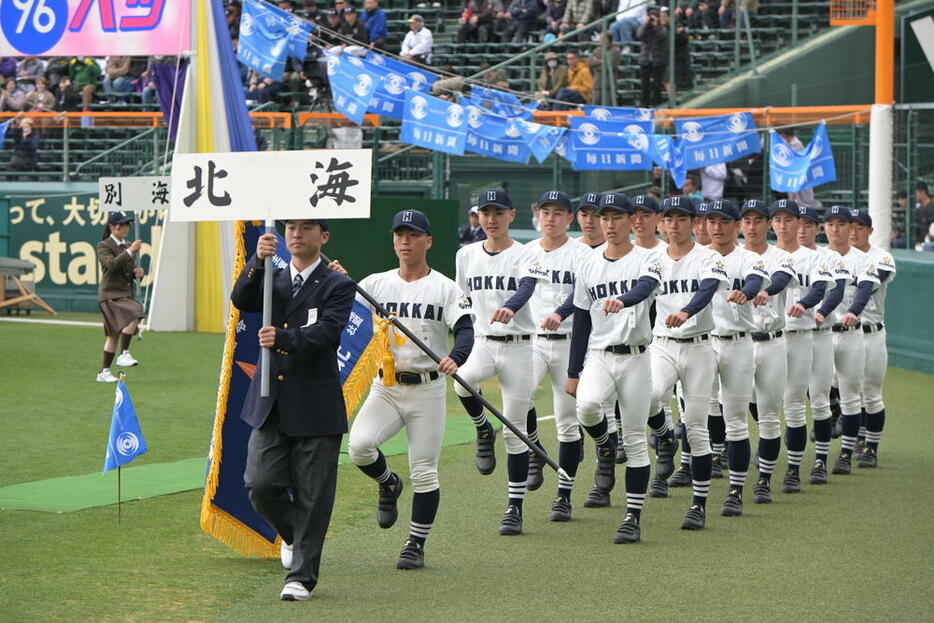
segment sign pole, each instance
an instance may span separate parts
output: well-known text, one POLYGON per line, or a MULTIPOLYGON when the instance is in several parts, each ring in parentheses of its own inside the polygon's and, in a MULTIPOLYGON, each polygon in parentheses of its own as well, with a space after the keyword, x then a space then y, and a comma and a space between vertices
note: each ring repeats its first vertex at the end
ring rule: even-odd
MULTIPOLYGON (((262 327, 270 326, 272 321, 271 314, 273 279, 273 271, 272 256, 268 256, 264 259, 263 306, 263 313, 262 327)), ((265 398, 269 397, 270 387, 270 348, 262 348, 261 353, 261 366, 262 370, 261 379, 261 397, 265 398)), ((265 233, 270 234, 274 233, 274 220, 268 217, 265 222, 265 233)))

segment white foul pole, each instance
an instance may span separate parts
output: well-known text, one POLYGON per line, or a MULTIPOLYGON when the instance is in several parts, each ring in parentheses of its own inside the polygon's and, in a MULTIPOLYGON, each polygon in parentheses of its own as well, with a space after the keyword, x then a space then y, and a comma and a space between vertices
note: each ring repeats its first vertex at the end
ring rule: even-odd
POLYGON ((869 151, 869 160, 868 209, 873 221, 873 233, 870 240, 871 244, 888 250, 891 245, 893 189, 893 106, 888 104, 874 104, 871 111, 869 151))

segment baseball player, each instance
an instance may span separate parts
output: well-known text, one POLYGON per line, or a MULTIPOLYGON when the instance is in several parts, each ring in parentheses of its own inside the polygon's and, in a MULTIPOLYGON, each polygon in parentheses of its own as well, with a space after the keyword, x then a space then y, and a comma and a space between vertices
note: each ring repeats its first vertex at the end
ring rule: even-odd
MULTIPOLYGON (((849 238, 852 220, 858 214, 858 210, 851 210, 835 204, 826 210, 824 227, 830 249, 839 253, 850 275, 843 294, 840 310, 845 310, 839 322, 834 322, 831 329, 834 335, 834 360, 839 391, 842 429, 840 453, 831 473, 841 475, 850 474, 852 453, 855 447, 860 422, 861 402, 860 393, 863 381, 865 362, 864 335, 860 328, 860 316, 875 290, 881 285, 875 271, 875 267, 867 254, 850 245, 849 238)), ((818 321, 823 323, 824 319, 818 315, 818 321)))
POLYGON ((599 212, 600 193, 587 192, 581 195, 578 206, 576 218, 582 232, 582 236, 577 240, 593 249, 604 246, 605 240, 600 224, 599 212))
MULTIPOLYGON (((533 262, 527 249, 509 236, 509 224, 516 218, 510 197, 503 189, 492 189, 481 192, 477 203, 481 225, 488 239, 460 248, 456 256, 456 282, 470 297, 475 315, 474 329, 477 341, 468 359, 460 370, 461 377, 476 389, 482 381, 497 375, 500 382, 503 400, 503 415, 522 432, 526 432, 527 414, 534 390, 532 382, 532 336, 536 331, 527 302, 535 290, 537 279, 525 275, 533 262)), ((499 530, 501 535, 517 535, 522 533, 522 505, 527 487, 529 458, 528 447, 507 428, 503 434, 507 453, 508 501, 499 530)), ((496 464, 494 450, 495 432, 484 414, 482 404, 462 387, 456 385, 455 390, 477 429, 476 465, 481 474, 492 474, 496 464)))
POLYGON ((651 382, 647 345, 651 339, 651 327, 648 317, 649 299, 657 288, 661 278, 657 253, 633 245, 629 240, 632 206, 624 194, 605 193, 601 200, 601 225, 608 244, 602 252, 591 254, 580 267, 574 294, 575 315, 567 385, 567 392, 577 398, 577 418, 598 445, 598 462, 597 485, 609 492, 615 482, 613 444, 620 443, 626 446, 626 514, 614 537, 615 543, 636 543, 642 538, 640 524, 650 472, 645 431, 650 397, 644 390, 651 382), (613 399, 620 401, 620 412, 623 419, 618 442, 609 431, 609 420, 602 406, 613 399))
POLYGON ((787 309, 785 336, 787 360, 787 375, 783 398, 786 429, 787 466, 782 485, 782 493, 800 492, 800 480, 799 469, 807 443, 806 404, 813 355, 814 309, 825 297, 828 287, 832 287, 835 281, 830 268, 818 252, 801 245, 798 240, 798 234, 802 221, 802 215, 807 213, 807 207, 799 206, 794 200, 782 199, 772 205, 771 226, 777 237, 777 247, 790 254, 797 277, 786 289, 788 300, 794 303, 787 309))
POLYGON ((831 325, 838 321, 837 311, 849 278, 849 274, 839 254, 829 248, 816 246, 816 238, 819 231, 819 216, 813 208, 805 207, 802 216, 802 221, 798 231, 798 239, 803 246, 815 251, 822 259, 821 267, 826 267, 832 274, 835 283, 828 290, 814 315, 815 327, 812 332, 812 361, 808 389, 813 421, 812 437, 815 442, 815 460, 810 473, 809 484, 818 485, 827 483, 827 463, 833 431, 830 395, 834 372, 834 343, 831 325))
POLYGON ((753 489, 753 501, 758 504, 772 502, 771 476, 778 459, 781 447, 781 427, 780 416, 787 375, 787 354, 784 340, 786 287, 798 279, 790 255, 767 242, 771 211, 763 201, 749 199, 740 210, 741 228, 744 238, 744 248, 759 255, 763 259, 772 283, 753 298, 753 309, 756 327, 752 334, 755 368, 754 398, 750 405, 750 409, 759 426, 758 460, 758 477, 753 489))
POLYGON ((695 209, 689 197, 675 196, 663 200, 661 212, 669 236, 668 247, 658 255, 661 266, 661 285, 656 294, 656 316, 650 353, 652 384, 652 406, 648 423, 658 440, 656 473, 665 480, 673 470, 672 460, 675 443, 661 406, 662 401, 670 397, 675 383, 680 380, 683 386, 685 407, 682 416, 692 453, 693 499, 681 527, 687 530, 704 529, 712 459, 706 420, 706 413, 716 368, 716 359, 710 343, 710 333, 714 327, 710 303, 721 282, 727 282, 727 274, 717 265, 718 255, 693 243, 692 229, 695 209), (666 453, 660 451, 662 442, 666 444, 666 453))
MULTIPOLYGON (((738 246, 736 240, 739 227, 739 211, 732 202, 725 200, 710 201, 705 216, 707 232, 711 239, 710 249, 719 255, 716 266, 725 272, 728 280, 714 297, 712 304, 714 323, 712 343, 717 365, 707 418, 711 436, 711 445, 722 443, 726 444, 729 487, 721 512, 722 516, 740 516, 742 512, 743 493, 751 454, 747 417, 754 381, 754 361, 751 335, 756 326, 750 301, 763 289, 770 285, 770 277, 761 258, 756 254, 738 246), (719 425, 724 426, 722 442, 715 434, 713 427, 719 425)), ((714 461, 719 460, 714 449, 714 461)))
MULTIPOLYGON (((565 392, 573 308, 565 310, 563 304, 573 293, 577 268, 583 260, 594 252, 588 246, 568 237, 567 230, 574 216, 569 196, 561 191, 553 190, 542 193, 536 208, 543 235, 540 239, 529 242, 526 247, 531 262, 524 276, 530 276, 539 281, 529 302, 532 319, 539 328, 533 339, 533 358, 532 379, 533 387, 537 387, 547 373, 551 379, 554 411, 559 445, 558 462, 571 478, 567 480, 559 478, 558 491, 550 516, 550 521, 567 521, 571 519, 570 495, 581 453, 581 435, 577 419, 574 399, 565 392)), ((536 490, 541 486, 544 461, 538 453, 532 452, 530 456, 528 490, 536 490)), ((528 412, 527 427, 531 440, 539 442, 534 402, 528 412)))
POLYGON ((466 360, 473 346, 473 316, 468 299, 453 281, 427 265, 426 255, 432 244, 431 228, 428 218, 418 210, 405 210, 395 214, 392 225, 394 250, 399 260, 399 268, 368 276, 359 285, 437 353, 447 351, 449 327, 454 333, 454 348, 437 365, 408 339, 400 346, 389 340, 395 362, 394 383, 376 379, 366 400, 353 421, 348 447, 352 462, 380 485, 376 519, 380 528, 390 528, 397 519, 397 500, 403 488, 402 479, 391 471, 379 446, 406 427, 408 437, 410 478, 414 491, 409 535, 397 562, 397 569, 416 569, 424 566, 424 545, 435 518, 440 498, 438 467, 445 425, 445 375, 453 375, 466 360))
POLYGON ((865 365, 861 394, 862 398, 863 415, 866 421, 865 446, 857 461, 858 468, 876 467, 878 448, 885 420, 885 409, 882 397, 882 392, 887 366, 886 334, 884 324, 886 289, 895 276, 896 268, 891 254, 886 250, 870 245, 869 238, 873 231, 871 215, 861 209, 854 217, 850 233, 850 244, 867 254, 874 265, 881 286, 876 288, 863 312, 861 325, 864 335, 865 365))

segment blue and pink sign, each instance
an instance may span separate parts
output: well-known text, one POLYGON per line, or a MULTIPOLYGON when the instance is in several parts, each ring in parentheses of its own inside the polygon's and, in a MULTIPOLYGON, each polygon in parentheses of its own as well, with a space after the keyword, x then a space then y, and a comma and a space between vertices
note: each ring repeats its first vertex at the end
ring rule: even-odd
POLYGON ((182 54, 190 50, 190 15, 193 4, 186 0, 0 0, 0 56, 96 56, 121 55, 138 56, 182 54))

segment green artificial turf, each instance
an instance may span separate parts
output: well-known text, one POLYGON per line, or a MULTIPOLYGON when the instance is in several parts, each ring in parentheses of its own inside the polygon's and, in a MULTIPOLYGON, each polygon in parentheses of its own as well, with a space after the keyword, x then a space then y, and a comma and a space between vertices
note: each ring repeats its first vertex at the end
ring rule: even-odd
MULTIPOLYGON (((378 530, 374 521, 375 485, 350 466, 340 467, 338 497, 317 591, 309 603, 277 602, 284 573, 275 560, 243 559, 201 532, 198 526, 199 490, 127 503, 119 526, 112 506, 59 515, 24 511, 0 511, 0 620, 137 621, 510 621, 671 620, 700 621, 921 621, 934 619, 934 536, 934 488, 930 486, 931 459, 930 376, 890 368, 886 389, 888 419, 877 470, 861 470, 793 496, 776 492, 774 504, 757 507, 748 498, 743 518, 718 516, 727 481, 713 481, 707 531, 692 534, 677 529, 690 500, 688 489, 673 489, 670 499, 646 501, 642 544, 616 547, 610 540, 623 513, 622 468, 612 509, 584 509, 582 502, 592 482, 593 452, 590 443, 574 489, 574 521, 559 525, 546 521, 557 479, 548 472, 544 488, 527 494, 524 536, 500 537, 496 531, 505 501, 505 454, 498 443, 499 467, 485 478, 474 469, 472 445, 446 447, 441 460, 442 505, 426 550, 427 569, 419 572, 396 572, 394 562, 406 535, 411 492, 408 487, 400 500, 400 519, 391 530, 378 530)), ((94 383, 102 337, 98 329, 0 323, 0 426, 0 486, 98 470, 102 462, 113 397, 112 387, 94 383)), ((129 381, 151 451, 138 464, 166 462, 207 455, 222 342, 221 335, 149 334, 132 348, 143 365, 129 371, 129 381)), ((542 422, 543 443, 554 452, 554 423, 542 422)), ((550 413, 550 398, 539 391, 539 413, 550 413)), ((405 456, 390 457, 391 467, 405 474, 405 456)), ((452 392, 448 394, 449 414, 462 413, 452 392)), ((495 398, 495 384, 486 384, 484 393, 495 398)))

